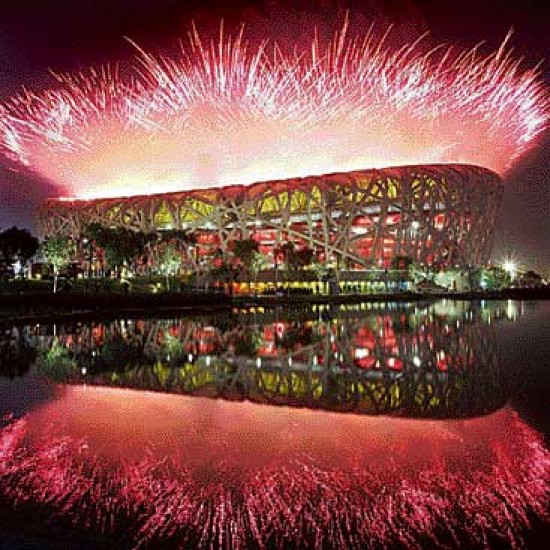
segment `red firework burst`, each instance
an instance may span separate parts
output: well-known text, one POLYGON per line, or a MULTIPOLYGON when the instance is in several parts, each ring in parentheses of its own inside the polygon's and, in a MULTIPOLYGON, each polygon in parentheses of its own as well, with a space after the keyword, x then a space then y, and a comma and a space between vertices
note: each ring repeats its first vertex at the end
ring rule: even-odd
POLYGON ((120 196, 252 182, 385 166, 449 162, 478 164, 503 174, 534 142, 547 125, 549 100, 536 69, 523 69, 507 49, 508 36, 498 51, 484 56, 476 49, 462 52, 448 46, 425 48, 425 38, 396 46, 389 29, 382 37, 372 27, 365 35, 351 35, 347 22, 328 44, 315 37, 308 47, 282 47, 274 41, 255 46, 248 43, 242 31, 234 37, 221 33, 218 41, 204 40, 194 28, 179 57, 167 58, 137 49, 133 75, 122 79, 115 68, 93 69, 78 75, 56 75, 57 84, 50 90, 22 93, 1 105, 0 148, 14 161, 65 187, 68 194, 81 197, 120 196))

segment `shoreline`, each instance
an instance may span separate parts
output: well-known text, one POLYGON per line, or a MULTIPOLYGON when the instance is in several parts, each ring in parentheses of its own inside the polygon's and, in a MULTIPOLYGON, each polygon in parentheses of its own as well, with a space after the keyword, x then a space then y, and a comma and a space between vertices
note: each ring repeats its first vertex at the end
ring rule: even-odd
POLYGON ((106 319, 125 317, 184 315, 199 315, 230 311, 235 308, 261 307, 274 308, 318 305, 322 304, 333 305, 362 303, 436 301, 442 299, 463 300, 550 300, 550 287, 545 287, 538 289, 509 289, 491 292, 433 293, 353 294, 329 295, 251 296, 237 296, 233 297, 217 294, 186 294, 174 293, 152 294, 121 294, 63 293, 59 294, 15 293, 0 295, 0 327, 36 323, 51 323, 60 321, 106 319))

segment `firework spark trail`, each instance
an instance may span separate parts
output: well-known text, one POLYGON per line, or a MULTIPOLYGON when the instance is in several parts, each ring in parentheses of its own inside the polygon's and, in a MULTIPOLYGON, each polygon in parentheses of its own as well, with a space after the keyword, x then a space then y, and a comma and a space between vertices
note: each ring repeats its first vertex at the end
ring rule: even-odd
POLYGON ((362 36, 351 35, 347 21, 326 45, 315 35, 308 49, 268 40, 254 46, 247 41, 243 29, 234 37, 221 27, 219 40, 207 40, 193 27, 177 58, 151 54, 136 46, 136 56, 130 76, 121 77, 117 66, 90 70, 77 75, 55 75, 56 87, 42 92, 24 91, 0 106, 0 150, 16 162, 65 187, 70 195, 91 197, 169 191, 404 164, 459 162, 478 164, 503 173, 535 143, 547 124, 550 103, 537 69, 523 69, 508 48, 509 35, 497 52, 483 57, 477 48, 462 52, 447 46, 427 48, 425 36, 410 44, 396 45, 390 28, 380 37, 373 26, 362 36))
POLYGON ((370 462, 369 450, 351 447, 337 466, 320 465, 319 456, 280 452, 269 466, 236 469, 239 450, 225 457, 218 455, 205 471, 189 463, 183 446, 177 453, 145 452, 139 460, 113 459, 96 454, 84 440, 58 435, 59 426, 36 438, 30 435, 27 419, 16 420, 2 430, 0 441, 0 476, 2 496, 21 506, 32 502, 44 505, 51 513, 110 536, 120 536, 123 530, 136 547, 151 545, 196 546, 206 548, 284 547, 341 548, 383 547, 420 548, 428 541, 434 547, 445 547, 451 541, 469 544, 482 541, 521 547, 523 530, 529 525, 531 514, 548 520, 550 457, 538 435, 524 424, 514 412, 505 409, 485 419, 469 421, 468 430, 483 422, 492 438, 481 443, 479 454, 460 451, 460 457, 439 457, 437 444, 423 461, 412 468, 407 451, 396 457, 396 468, 370 462))

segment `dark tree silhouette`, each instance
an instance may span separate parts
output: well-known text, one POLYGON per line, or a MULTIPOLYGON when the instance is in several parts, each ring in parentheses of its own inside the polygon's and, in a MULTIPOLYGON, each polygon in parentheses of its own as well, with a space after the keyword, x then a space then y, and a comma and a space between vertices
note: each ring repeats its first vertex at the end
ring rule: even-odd
POLYGON ((39 250, 39 241, 27 229, 20 229, 15 226, 0 233, 0 255, 2 259, 12 264, 19 261, 23 267, 39 250))

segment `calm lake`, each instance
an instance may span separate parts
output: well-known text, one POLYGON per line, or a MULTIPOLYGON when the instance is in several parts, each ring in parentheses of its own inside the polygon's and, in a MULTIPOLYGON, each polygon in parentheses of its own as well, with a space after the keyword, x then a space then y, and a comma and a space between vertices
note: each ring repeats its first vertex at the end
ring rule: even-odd
POLYGON ((0 549, 99 548, 321 548, 538 548, 549 534, 550 474, 550 302, 441 301, 431 302, 318 306, 302 309, 256 309, 178 318, 141 318, 12 327, 0 330, 0 549))

